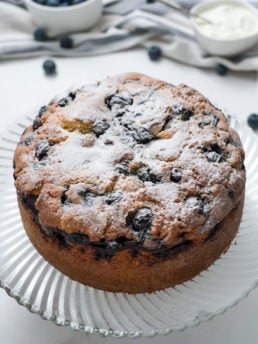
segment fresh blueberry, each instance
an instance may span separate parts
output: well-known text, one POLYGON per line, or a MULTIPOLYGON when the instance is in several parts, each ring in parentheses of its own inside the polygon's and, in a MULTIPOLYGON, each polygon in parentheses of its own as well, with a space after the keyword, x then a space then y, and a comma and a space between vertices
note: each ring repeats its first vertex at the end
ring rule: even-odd
POLYGON ((251 114, 250 114, 247 120, 248 125, 253 129, 256 130, 258 129, 258 115, 257 113, 253 113, 251 114))
POLYGON ((171 181, 176 183, 180 182, 181 178, 182 178, 182 174, 180 170, 177 168, 172 168, 171 172, 170 173, 170 179, 171 181))
POLYGON ((97 121, 94 125, 92 131, 93 129, 93 131, 96 135, 98 137, 103 134, 104 134, 106 130, 110 127, 110 124, 105 120, 101 120, 103 121, 97 121))
POLYGON ((54 75, 56 72, 56 65, 54 61, 49 59, 50 60, 45 60, 43 64, 43 68, 45 72, 46 75, 54 75))
POLYGON ((36 144, 35 151, 35 156, 39 161, 46 157, 48 152, 50 148, 50 144, 49 144, 48 140, 44 139, 40 141, 36 144))
POLYGON ((60 5, 60 1, 58 0, 47 0, 47 6, 56 7, 58 7, 60 5))
POLYGON ((127 216, 126 221, 127 226, 130 227, 135 231, 140 232, 145 232, 149 230, 150 230, 152 222, 153 215, 151 209, 146 207, 143 207, 134 212, 130 212, 127 216))
POLYGON ((158 46, 153 45, 148 48, 148 53, 149 57, 152 61, 156 61, 159 60, 162 55, 162 51, 160 47, 158 46))
POLYGON ((221 76, 225 76, 228 72, 228 69, 225 65, 221 64, 217 64, 216 69, 215 69, 217 74, 221 76))
POLYGON ((33 36, 36 41, 47 41, 48 39, 48 37, 46 29, 42 28, 38 28, 34 31, 33 36))
POLYGON ((69 49, 73 48, 73 39, 69 36, 64 34, 64 36, 63 34, 60 38, 60 45, 62 48, 69 49))

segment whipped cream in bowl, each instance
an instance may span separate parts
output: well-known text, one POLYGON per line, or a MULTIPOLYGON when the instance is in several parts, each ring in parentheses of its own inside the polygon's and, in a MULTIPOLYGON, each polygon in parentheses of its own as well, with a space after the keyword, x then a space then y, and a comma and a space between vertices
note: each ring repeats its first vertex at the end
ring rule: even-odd
POLYGON ((249 49, 258 42, 258 11, 251 5, 243 1, 237 0, 228 0, 224 1, 220 0, 211 0, 213 1, 199 3, 191 9, 191 18, 196 37, 200 45, 207 51, 213 55, 228 56, 233 56, 241 53, 249 49))

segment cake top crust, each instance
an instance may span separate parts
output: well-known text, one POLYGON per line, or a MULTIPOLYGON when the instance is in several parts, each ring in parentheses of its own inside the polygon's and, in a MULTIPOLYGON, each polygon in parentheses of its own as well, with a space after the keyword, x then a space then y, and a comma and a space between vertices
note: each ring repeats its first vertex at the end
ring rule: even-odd
POLYGON ((41 107, 31 126, 25 130, 17 147, 14 157, 15 168, 14 175, 18 194, 34 196, 36 201, 35 205, 40 223, 43 227, 57 228, 68 233, 79 233, 87 235, 91 242, 128 240, 149 248, 171 247, 185 240, 202 241, 209 235, 210 230, 225 218, 238 202, 245 185, 244 153, 238 134, 230 128, 223 112, 211 104, 208 99, 192 88, 184 84, 177 86, 136 73, 130 73, 108 78, 72 91, 62 98, 56 98, 46 106, 41 107))

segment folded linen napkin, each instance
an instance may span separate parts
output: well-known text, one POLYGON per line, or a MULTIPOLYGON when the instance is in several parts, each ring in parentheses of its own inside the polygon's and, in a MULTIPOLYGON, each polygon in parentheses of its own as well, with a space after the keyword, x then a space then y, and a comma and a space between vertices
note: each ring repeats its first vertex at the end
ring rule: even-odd
MULTIPOLYGON (((122 0, 114 4, 107 5, 104 10, 104 14, 98 25, 90 31, 73 34, 74 49, 62 49, 57 38, 47 42, 38 42, 33 39, 33 32, 37 26, 32 21, 30 13, 25 8, 4 2, 0 2, 0 59, 19 58, 37 56, 86 56, 100 54, 104 54, 127 49, 136 46, 148 46, 156 43, 162 48, 163 54, 167 57, 186 64, 204 68, 214 68, 219 62, 234 70, 245 71, 258 70, 258 46, 236 58, 228 59, 209 55, 200 48, 196 41, 188 19, 163 5, 159 4, 148 4, 143 0, 122 0)), ((184 0, 185 5, 191 6, 194 0, 184 0)), ((21 5, 21 0, 9 0, 21 5)))

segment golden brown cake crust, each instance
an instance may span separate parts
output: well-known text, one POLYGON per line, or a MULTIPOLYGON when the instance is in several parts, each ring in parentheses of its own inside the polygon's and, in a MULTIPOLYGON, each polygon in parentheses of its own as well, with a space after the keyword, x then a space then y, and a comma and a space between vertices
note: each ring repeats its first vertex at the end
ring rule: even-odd
MULTIPOLYGON (((75 248, 83 252, 85 260, 92 259, 99 266, 114 266, 113 262, 121 260, 153 262, 153 266, 165 265, 192 250, 206 246, 214 231, 242 202, 245 185, 244 152, 238 135, 228 124, 223 112, 216 108, 199 92, 183 84, 176 86, 137 73, 130 73, 107 79, 72 91, 40 109, 31 127, 26 129, 17 147, 14 157, 14 175, 22 216, 30 214, 31 219, 25 221, 25 227, 34 220, 34 229, 46 244, 51 242, 58 253, 61 249, 69 257, 75 248)), ((112 286, 105 281, 94 284, 87 280, 83 282, 107 290, 112 290, 112 286)), ((132 287, 115 285, 115 289, 134 292, 132 287)), ((143 283, 141 292, 154 290, 143 283)), ((73 276, 70 267, 67 275, 78 280, 84 280, 73 276)), ((219 256, 209 257, 207 266, 219 256)), ((47 251, 41 249, 43 255, 50 261, 47 251)), ((33 236, 29 233, 34 245, 38 247, 33 236)), ((231 242, 226 240, 224 250, 231 242)))

